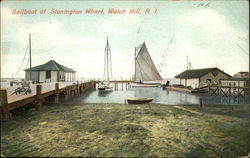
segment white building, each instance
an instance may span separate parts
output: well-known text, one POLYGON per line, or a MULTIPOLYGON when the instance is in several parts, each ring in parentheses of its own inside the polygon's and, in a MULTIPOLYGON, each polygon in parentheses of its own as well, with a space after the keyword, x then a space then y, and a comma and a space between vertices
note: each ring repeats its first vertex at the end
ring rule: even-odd
POLYGON ((215 67, 216 68, 209 68, 199 69, 187 70, 175 76, 175 78, 179 79, 179 84, 186 86, 191 86, 192 88, 196 88, 208 85, 209 84, 219 84, 221 79, 227 79, 231 77, 230 75, 215 67))
POLYGON ((69 81, 74 81, 75 79, 75 72, 73 69, 69 68, 66 67, 60 64, 59 64, 53 60, 51 60, 46 63, 41 65, 29 68, 24 70, 25 72, 25 79, 26 81, 31 80, 36 83, 50 82, 69 81))
POLYGON ((236 78, 249 78, 249 72, 245 71, 240 71, 242 72, 239 72, 232 77, 236 78))

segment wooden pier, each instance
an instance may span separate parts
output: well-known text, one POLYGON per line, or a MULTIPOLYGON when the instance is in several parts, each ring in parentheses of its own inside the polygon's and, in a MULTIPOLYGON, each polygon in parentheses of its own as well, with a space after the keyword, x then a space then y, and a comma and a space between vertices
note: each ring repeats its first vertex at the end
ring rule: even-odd
POLYGON ((172 86, 163 87, 163 89, 173 90, 175 91, 187 93, 195 93, 199 93, 200 90, 203 90, 211 96, 221 96, 226 97, 235 96, 239 96, 243 97, 248 96, 250 95, 250 91, 249 93, 250 88, 249 87, 245 87, 229 86, 213 85, 209 85, 201 88, 197 88, 197 92, 196 91, 196 90, 191 89, 183 87, 170 87, 172 86))
POLYGON ((240 96, 244 97, 245 96, 249 96, 250 94, 249 92, 250 88, 248 87, 243 87, 233 86, 229 86, 213 85, 209 85, 208 88, 208 94, 211 96, 216 95, 229 97, 232 96, 240 96))
MULTIPOLYGON (((126 90, 130 88, 130 83, 135 81, 129 80, 110 80, 110 82, 113 86, 114 90, 118 90, 118 86, 119 88, 118 84, 122 85, 120 87, 122 91, 123 89, 126 90)), ((95 80, 95 82, 97 83, 97 87, 101 81, 99 80, 95 80)))
POLYGON ((17 87, 12 87, 5 89, 1 89, 0 111, 1 115, 1 119, 7 120, 8 119, 12 118, 12 114, 11 111, 20 107, 22 107, 28 104, 33 104, 40 105, 46 101, 51 100, 51 97, 55 102, 59 102, 59 98, 64 98, 66 99, 72 96, 79 94, 81 95, 84 91, 90 88, 96 88, 96 82, 94 81, 87 81, 83 83, 75 82, 77 83, 58 82, 60 83, 51 83, 37 84, 31 85, 31 93, 26 95, 22 93, 15 95, 17 94, 11 94, 15 91, 13 90, 17 87))

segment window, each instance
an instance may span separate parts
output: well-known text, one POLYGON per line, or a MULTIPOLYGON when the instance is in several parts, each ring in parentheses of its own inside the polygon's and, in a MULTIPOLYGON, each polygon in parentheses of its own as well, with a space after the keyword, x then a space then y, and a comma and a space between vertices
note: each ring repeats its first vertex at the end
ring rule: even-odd
POLYGON ((211 79, 206 79, 207 84, 208 83, 211 83, 211 79))
POLYGON ((46 79, 52 78, 51 77, 51 71, 46 71, 46 79))

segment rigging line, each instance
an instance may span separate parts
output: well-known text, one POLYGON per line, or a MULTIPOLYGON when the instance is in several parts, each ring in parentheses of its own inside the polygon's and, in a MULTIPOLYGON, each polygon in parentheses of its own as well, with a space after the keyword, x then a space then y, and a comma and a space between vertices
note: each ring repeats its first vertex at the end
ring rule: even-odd
POLYGON ((24 62, 25 56, 26 58, 27 51, 29 44, 28 42, 24 56, 22 60, 22 62, 19 68, 19 69, 15 75, 14 78, 17 76, 21 69, 24 62))
POLYGON ((105 78, 106 72, 106 49, 105 47, 104 60, 104 71, 103 78, 105 78))
POLYGON ((26 65, 26 68, 28 68, 29 60, 29 55, 28 58, 26 65))
POLYGON ((238 44, 237 45, 246 55, 250 55, 238 44))
POLYGON ((111 50, 109 45, 109 54, 110 60, 109 58, 110 62, 109 60, 110 64, 110 76, 112 79, 112 65, 111 54, 111 50))

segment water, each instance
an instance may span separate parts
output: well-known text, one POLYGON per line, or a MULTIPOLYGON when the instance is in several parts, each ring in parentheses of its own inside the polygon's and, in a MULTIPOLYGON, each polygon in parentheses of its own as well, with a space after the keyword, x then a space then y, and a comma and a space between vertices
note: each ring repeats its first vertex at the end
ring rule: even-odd
POLYGON ((18 85, 20 85, 21 80, 22 82, 22 78, 13 78, 15 79, 9 78, 1 78, 0 82, 1 80, 0 84, 1 88, 6 88, 11 86, 11 82, 14 81, 14 85, 20 84, 18 85))
POLYGON ((163 90, 162 88, 158 87, 134 87, 127 89, 126 90, 123 86, 123 90, 119 86, 119 90, 115 90, 107 92, 100 91, 96 90, 89 92, 89 93, 82 96, 78 96, 71 98, 70 102, 85 103, 125 103, 125 99, 132 98, 153 98, 155 99, 151 102, 154 103, 167 104, 171 105, 190 104, 199 104, 200 100, 200 98, 202 98, 203 104, 226 104, 230 105, 241 104, 249 104, 249 99, 246 97, 228 97, 214 96, 210 96, 207 94, 198 94, 200 95, 195 94, 183 93, 175 91, 163 90))

